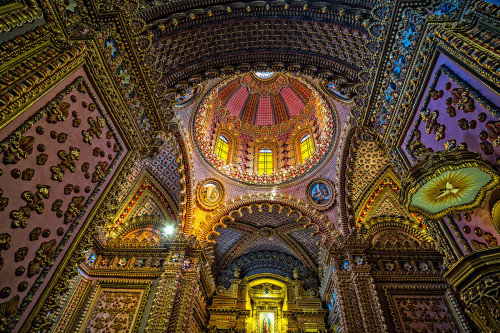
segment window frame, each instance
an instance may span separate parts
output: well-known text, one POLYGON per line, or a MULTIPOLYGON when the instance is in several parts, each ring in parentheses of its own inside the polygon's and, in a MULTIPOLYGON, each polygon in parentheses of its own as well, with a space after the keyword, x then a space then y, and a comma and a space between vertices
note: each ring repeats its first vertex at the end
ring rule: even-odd
POLYGON ((215 138, 213 146, 213 152, 215 156, 219 159, 218 150, 218 146, 220 138, 223 137, 228 141, 228 155, 227 159, 224 164, 229 164, 233 163, 234 143, 234 138, 232 134, 225 130, 221 129, 221 131, 220 129, 215 137, 215 138))
POLYGON ((302 148, 301 146, 303 138, 308 135, 311 143, 311 155, 312 157, 316 148, 316 144, 314 138, 310 129, 304 129, 296 136, 295 145, 296 161, 299 163, 305 163, 305 160, 303 159, 302 148))
POLYGON ((269 143, 263 143, 259 145, 258 144, 255 148, 254 163, 254 172, 262 176, 265 173, 259 173, 259 162, 262 149, 263 150, 267 149, 271 151, 271 155, 272 169, 271 173, 267 173, 265 174, 270 175, 275 172, 276 172, 277 166, 277 156, 276 151, 277 151, 275 146, 269 143))

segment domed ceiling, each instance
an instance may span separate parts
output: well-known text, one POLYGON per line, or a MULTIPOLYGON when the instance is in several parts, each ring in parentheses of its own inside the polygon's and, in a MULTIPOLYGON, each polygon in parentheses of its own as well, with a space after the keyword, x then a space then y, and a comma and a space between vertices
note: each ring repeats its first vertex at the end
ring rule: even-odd
POLYGON ((296 77, 286 74, 267 72, 256 72, 232 76, 222 81, 208 92, 202 100, 193 121, 196 145, 206 160, 219 171, 230 178, 250 184, 280 184, 297 178, 311 171, 327 156, 335 141, 336 135, 336 115, 332 108, 323 97, 322 93, 302 77, 296 77), (262 171, 259 165, 262 161, 262 151, 268 152, 271 159, 271 167, 262 171), (219 143, 220 138, 226 143, 227 156, 221 157, 219 143), (310 151, 304 152, 304 143, 309 143, 310 151))

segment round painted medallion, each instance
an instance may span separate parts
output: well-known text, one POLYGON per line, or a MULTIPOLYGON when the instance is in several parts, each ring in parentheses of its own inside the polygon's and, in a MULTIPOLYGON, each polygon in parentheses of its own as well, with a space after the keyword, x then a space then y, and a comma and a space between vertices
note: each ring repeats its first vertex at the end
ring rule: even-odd
POLYGON ((319 210, 323 210, 327 209, 331 207, 335 201, 335 193, 333 185, 331 182, 325 179, 316 179, 311 182, 308 186, 306 191, 306 195, 309 201, 315 208, 319 210))
POLYGON ((225 195, 224 187, 222 185, 218 180, 210 178, 203 181, 198 184, 197 197, 198 201, 204 208, 209 209, 213 209, 217 207, 223 199, 225 195))

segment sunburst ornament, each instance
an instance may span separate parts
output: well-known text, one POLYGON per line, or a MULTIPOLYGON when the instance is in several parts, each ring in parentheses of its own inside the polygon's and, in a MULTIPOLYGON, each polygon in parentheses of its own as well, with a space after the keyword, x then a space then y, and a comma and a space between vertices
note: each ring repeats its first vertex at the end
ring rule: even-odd
POLYGON ((471 210, 480 206, 487 192, 497 186, 500 182, 500 178, 496 169, 489 161, 481 158, 480 154, 464 150, 456 150, 454 151, 442 151, 424 154, 410 169, 403 179, 400 194, 400 199, 411 212, 420 214, 432 219, 439 219, 455 211, 471 210))

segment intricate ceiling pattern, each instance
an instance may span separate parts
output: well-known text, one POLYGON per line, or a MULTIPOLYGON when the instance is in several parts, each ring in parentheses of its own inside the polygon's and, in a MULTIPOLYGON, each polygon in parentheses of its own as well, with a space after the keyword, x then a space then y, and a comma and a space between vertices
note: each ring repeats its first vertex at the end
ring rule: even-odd
MULTIPOLYGON (((38 5, 21 0, 15 14, 0 11, 0 31, 10 31, 6 38, 16 37, 1 44, 0 127, 6 131, 0 149, 3 155, 0 187, 0 213, 6 216, 0 239, 0 268, 25 280, 5 283, 0 292, 0 330, 13 330, 17 322, 24 322, 22 330, 45 332, 63 313, 72 330, 83 322, 61 310, 67 304, 80 304, 83 314, 85 301, 102 302, 93 286, 78 282, 78 289, 68 290, 68 281, 80 280, 82 272, 99 288, 102 277, 127 277, 127 285, 143 278, 158 279, 158 287, 147 328, 164 325, 168 331, 189 331, 198 321, 187 313, 196 309, 205 317, 206 299, 215 295, 215 283, 228 288, 217 288, 217 296, 241 297, 232 280, 274 273, 296 287, 287 296, 305 301, 322 283, 317 313, 323 312, 321 300, 329 303, 329 331, 397 330, 388 313, 400 321, 413 303, 441 314, 458 304, 443 282, 442 255, 434 251, 437 246, 445 255, 448 268, 465 254, 497 247, 500 235, 488 218, 499 193, 486 195, 487 186, 472 182, 478 174, 468 173, 467 183, 484 190, 468 211, 445 216, 441 225, 410 213, 398 200, 397 193, 415 184, 398 182, 401 175, 416 158, 444 148, 455 153, 465 147, 497 163, 500 143, 499 108, 498 7, 481 1, 445 0, 428 2, 357 0, 324 1, 316 0, 234 1, 229 0, 117 1, 46 0, 38 5), (307 186, 325 178, 339 194, 325 207, 312 204, 323 199, 319 185, 314 198, 307 186), (224 134, 229 148, 226 156, 216 150, 224 134), (200 197, 213 195, 213 206, 200 204, 200 197), (403 286, 389 290, 381 286, 382 281, 403 286), (430 280, 440 285, 432 290, 421 287, 430 280), (28 246, 17 248, 21 233, 28 246), (156 321, 168 312, 170 322, 156 321), (415 290, 437 296, 415 296, 415 290), (62 223, 46 218, 48 214, 54 214, 62 223), (209 180, 211 190, 202 191, 209 180), (34 19, 34 26, 21 26, 34 19)), ((466 185, 464 179, 445 178, 449 170, 439 169, 443 178, 419 199, 421 207, 431 206, 424 199, 452 198, 466 185)), ((411 328, 427 325, 429 317, 413 315, 411 328)), ((462 316, 443 319, 451 330, 462 316)), ((141 305, 151 304, 146 287, 141 305)), ((127 321, 139 328, 140 318, 127 321)), ((96 318, 107 317, 105 306, 96 318)))
POLYGON ((245 74, 222 81, 209 92, 202 101, 193 121, 195 143, 207 161, 223 174, 244 183, 266 185, 285 183, 295 179, 318 167, 335 144, 337 136, 336 131, 338 124, 337 115, 320 92, 302 78, 283 74, 274 74, 271 78, 263 80, 252 74, 245 74), (274 159, 274 171, 263 174, 257 173, 258 147, 266 144, 272 151, 274 159), (307 133, 313 138, 312 155, 305 160, 301 160, 299 135, 307 133), (225 137, 229 147, 229 156, 223 160, 217 154, 218 141, 221 135, 225 137))
POLYGON ((318 287, 318 281, 315 275, 298 260, 294 257, 286 253, 282 253, 274 251, 261 250, 256 252, 251 252, 243 255, 234 260, 229 266, 219 273, 217 277, 217 285, 222 286, 229 287, 229 280, 234 278, 237 274, 239 279, 261 273, 272 273, 294 279, 294 271, 299 273, 300 280, 304 281, 306 289, 318 287), (239 270, 236 274, 235 270, 239 270))
POLYGON ((319 254, 319 237, 315 236, 311 230, 304 229, 307 225, 306 218, 298 211, 294 211, 289 208, 277 205, 264 204, 245 207, 231 214, 232 218, 222 218, 223 225, 214 227, 217 234, 214 238, 215 244, 214 249, 216 266, 220 270, 237 257, 250 252, 266 250, 267 251, 275 251, 288 254, 298 258, 313 271, 319 254))
POLYGON ((367 33, 358 27, 346 26, 324 22, 297 20, 289 18, 260 20, 240 18, 236 21, 217 22, 198 26, 188 32, 174 32, 166 35, 160 31, 155 35, 152 50, 156 57, 156 66, 163 73, 161 80, 168 86, 172 84, 174 75, 191 75, 222 63, 221 59, 238 63, 259 61, 280 62, 284 54, 289 61, 308 64, 317 62, 322 63, 322 67, 333 69, 342 76, 343 80, 348 81, 357 79, 356 74, 362 66, 360 60, 364 52, 364 44, 369 37, 367 33), (320 45, 311 42, 304 44, 299 36, 308 35, 310 40, 320 41, 320 45), (169 57, 164 56, 168 51, 169 57))

